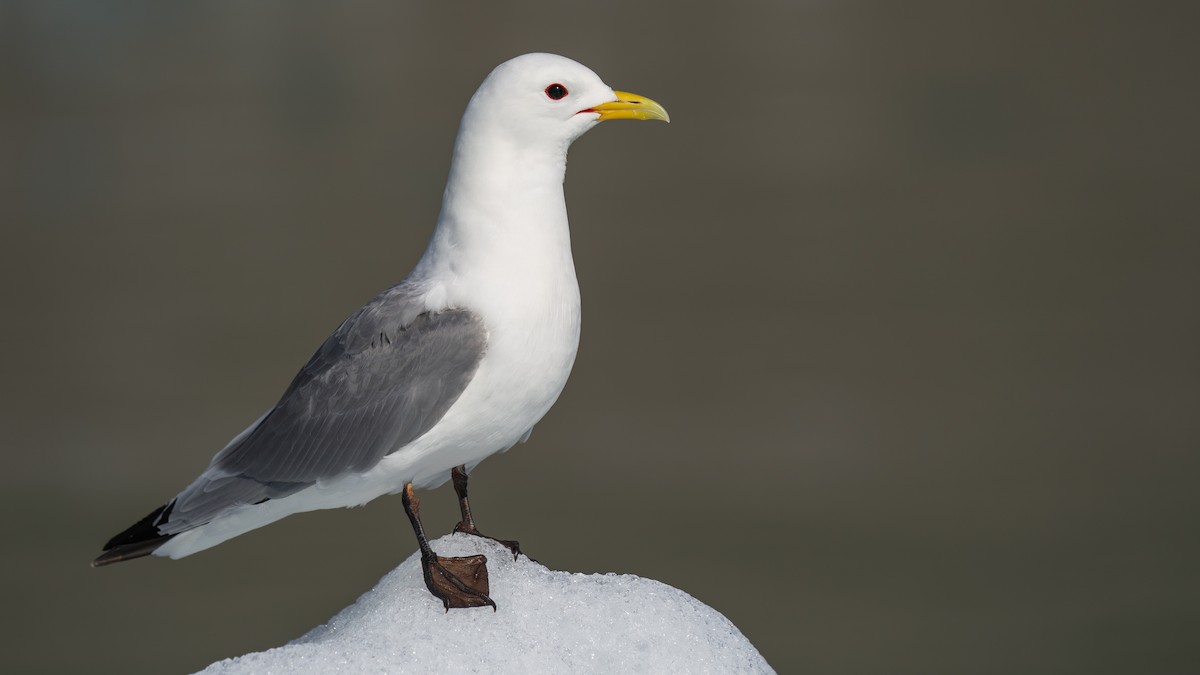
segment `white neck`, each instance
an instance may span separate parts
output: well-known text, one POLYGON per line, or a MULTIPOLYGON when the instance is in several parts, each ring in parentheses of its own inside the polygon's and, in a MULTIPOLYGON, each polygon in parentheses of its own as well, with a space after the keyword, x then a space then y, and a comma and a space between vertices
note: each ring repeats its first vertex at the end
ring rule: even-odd
POLYGON ((480 293, 479 286, 487 286, 492 293, 525 292, 568 281, 573 289, 576 285, 563 187, 568 142, 543 145, 514 141, 490 128, 487 119, 464 120, 456 143, 437 228, 416 272, 417 276, 449 285, 449 304, 455 304, 454 286, 473 288, 472 294, 480 293))

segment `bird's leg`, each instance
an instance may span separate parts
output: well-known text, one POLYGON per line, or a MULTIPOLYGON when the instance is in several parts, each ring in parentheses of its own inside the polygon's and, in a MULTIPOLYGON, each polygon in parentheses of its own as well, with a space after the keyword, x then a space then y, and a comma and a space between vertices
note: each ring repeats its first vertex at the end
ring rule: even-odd
POLYGON ((468 499, 467 488, 468 478, 465 466, 461 465, 452 469, 451 475, 454 488, 458 497, 462 520, 454 527, 454 532, 461 532, 496 541, 510 550, 513 554, 515 560, 521 553, 519 543, 514 540, 503 540, 481 534, 475 526, 471 513, 468 499))
POLYGON ((429 591, 443 602, 445 609, 490 606, 495 610, 497 605, 489 598, 489 587, 485 556, 479 555, 464 557, 442 557, 434 554, 424 533, 420 518, 420 503, 410 482, 402 492, 402 502, 419 543, 424 578, 429 591))

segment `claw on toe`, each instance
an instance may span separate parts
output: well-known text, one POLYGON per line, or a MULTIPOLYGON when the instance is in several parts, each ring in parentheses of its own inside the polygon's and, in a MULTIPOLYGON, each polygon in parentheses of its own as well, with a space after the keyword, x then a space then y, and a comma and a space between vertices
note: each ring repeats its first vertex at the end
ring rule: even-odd
POLYGON ((432 559, 423 559, 422 563, 426 584, 432 594, 441 599, 447 612, 451 608, 466 608, 490 606, 496 611, 496 604, 489 596, 490 591, 485 556, 481 555, 464 557, 448 557, 436 556, 432 559))

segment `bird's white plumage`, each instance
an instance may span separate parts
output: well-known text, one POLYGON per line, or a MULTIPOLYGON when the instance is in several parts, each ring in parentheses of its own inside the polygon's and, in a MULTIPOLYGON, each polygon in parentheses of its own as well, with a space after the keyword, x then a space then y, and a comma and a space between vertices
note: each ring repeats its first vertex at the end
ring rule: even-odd
POLYGON ((460 126, 437 228, 424 255, 409 278, 426 310, 467 309, 482 318, 487 334, 487 349, 470 383, 441 419, 426 433, 390 453, 371 469, 317 483, 294 494, 255 505, 238 505, 202 526, 177 534, 154 552, 177 559, 294 513, 316 509, 360 505, 381 495, 400 491, 408 481, 425 488, 444 483, 452 466, 472 466, 524 439, 560 395, 575 359, 580 333, 580 297, 572 258, 563 184, 569 144, 597 123, 601 115, 587 110, 618 97, 593 71, 567 58, 548 54, 528 54, 501 64, 485 79, 469 103, 460 126), (563 84, 569 94, 559 101, 544 94, 549 83, 563 84))

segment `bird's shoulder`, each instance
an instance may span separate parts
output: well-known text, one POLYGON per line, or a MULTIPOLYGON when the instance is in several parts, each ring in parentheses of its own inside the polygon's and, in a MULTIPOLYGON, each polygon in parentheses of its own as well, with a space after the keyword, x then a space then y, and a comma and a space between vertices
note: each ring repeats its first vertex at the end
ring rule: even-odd
MULTIPOLYGON (((463 308, 430 306, 428 284, 406 280, 381 292, 345 319, 317 350, 302 368, 289 389, 293 390, 331 371, 368 365, 363 361, 393 360, 419 356, 423 360, 430 358, 440 344, 481 355, 486 347, 486 330, 478 313, 463 308)), ((468 357, 464 360, 477 362, 477 358, 468 357)))

